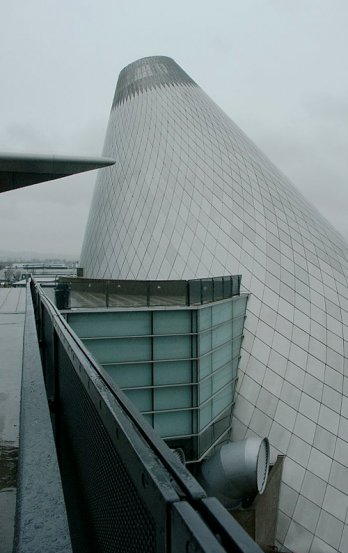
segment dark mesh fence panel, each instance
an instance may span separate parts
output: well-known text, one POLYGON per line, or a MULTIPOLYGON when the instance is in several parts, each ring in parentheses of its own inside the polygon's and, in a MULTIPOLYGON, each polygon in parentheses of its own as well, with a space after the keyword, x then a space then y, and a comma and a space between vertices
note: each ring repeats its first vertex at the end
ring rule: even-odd
POLYGON ((97 411, 75 371, 64 349, 61 345, 59 349, 60 365, 60 412, 57 438, 59 442, 60 460, 67 506, 70 520, 74 551, 87 551, 92 553, 137 552, 155 552, 156 531, 153 519, 144 505, 141 498, 103 424, 97 411))

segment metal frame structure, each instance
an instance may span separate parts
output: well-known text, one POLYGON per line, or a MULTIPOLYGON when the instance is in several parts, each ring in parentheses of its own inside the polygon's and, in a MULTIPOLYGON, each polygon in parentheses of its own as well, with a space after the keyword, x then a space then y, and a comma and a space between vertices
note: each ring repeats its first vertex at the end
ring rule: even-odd
POLYGON ((39 285, 31 284, 38 326, 39 341, 41 345, 44 376, 51 413, 70 529, 73 549, 93 552, 124 551, 159 551, 177 552, 182 551, 213 552, 234 551, 241 553, 260 553, 260 549, 215 498, 207 498, 203 489, 135 409, 133 405, 97 364, 39 285))

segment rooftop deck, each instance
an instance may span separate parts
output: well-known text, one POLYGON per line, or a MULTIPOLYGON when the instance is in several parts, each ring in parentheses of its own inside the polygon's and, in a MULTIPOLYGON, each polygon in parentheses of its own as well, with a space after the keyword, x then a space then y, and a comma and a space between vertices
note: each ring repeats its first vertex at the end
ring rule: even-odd
POLYGON ((1 384, 0 393, 0 542, 4 552, 12 551, 16 502, 16 484, 19 438, 20 402, 20 395, 22 371, 23 340, 25 316, 25 305, 26 289, 0 288, 0 380, 1 384))

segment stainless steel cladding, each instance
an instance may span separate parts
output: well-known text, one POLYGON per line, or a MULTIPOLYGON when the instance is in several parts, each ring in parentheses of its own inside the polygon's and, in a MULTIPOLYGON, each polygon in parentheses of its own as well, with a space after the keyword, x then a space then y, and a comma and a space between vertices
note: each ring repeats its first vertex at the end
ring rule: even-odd
POLYGON ((347 378, 348 302, 348 245, 340 235, 209 97, 170 58, 154 57, 137 61, 124 69, 120 78, 111 112, 103 154, 116 159, 116 164, 98 177, 83 247, 81 263, 87 277, 126 279, 180 279, 241 273, 243 286, 251 294, 248 304, 240 362, 238 390, 234 412, 233 429, 235 441, 250 435, 270 438, 272 462, 279 453, 286 454, 278 513, 277 544, 280 550, 301 551, 307 553, 348 551, 347 509, 348 505, 348 382, 347 378))

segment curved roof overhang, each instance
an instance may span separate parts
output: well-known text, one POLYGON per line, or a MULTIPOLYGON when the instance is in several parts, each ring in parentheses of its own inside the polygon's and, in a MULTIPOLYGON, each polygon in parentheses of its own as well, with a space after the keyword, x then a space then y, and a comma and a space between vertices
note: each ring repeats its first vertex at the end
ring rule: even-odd
POLYGON ((114 164, 115 160, 103 157, 85 157, 63 156, 47 155, 4 153, 0 153, 0 193, 16 189, 51 180, 57 179, 75 174, 84 172, 109 166, 114 164))

